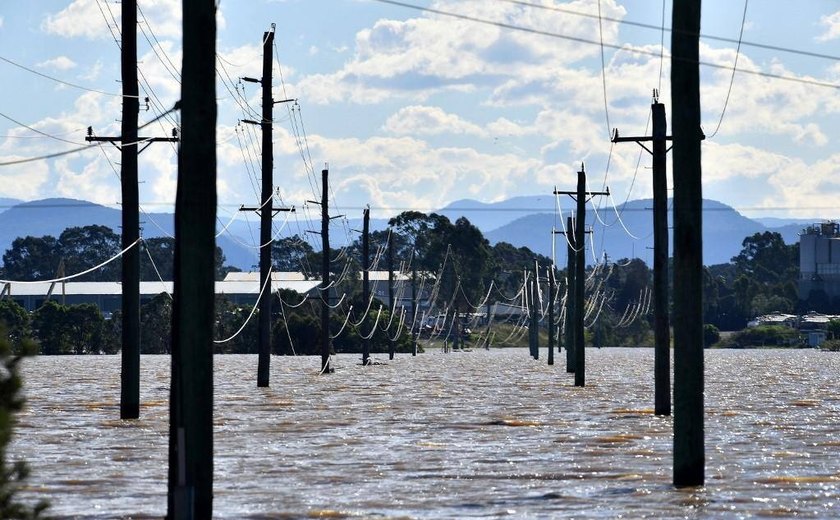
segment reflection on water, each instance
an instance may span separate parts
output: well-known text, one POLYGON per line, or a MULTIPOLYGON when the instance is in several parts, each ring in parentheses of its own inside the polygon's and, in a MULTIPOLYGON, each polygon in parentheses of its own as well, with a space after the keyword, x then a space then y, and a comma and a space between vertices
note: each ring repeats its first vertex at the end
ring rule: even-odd
MULTIPOLYGON (((587 351, 587 388, 576 388, 564 365, 531 360, 525 350, 502 350, 398 357, 386 365, 361 367, 356 356, 337 356, 335 375, 318 376, 318 358, 272 358, 271 387, 256 388, 256 356, 216 356, 215 361, 215 455, 214 510, 218 518, 376 517, 381 518, 591 517, 630 518, 836 517, 840 511, 840 397, 837 393, 840 355, 815 351, 706 351, 706 488, 675 490, 671 483, 672 419, 652 415, 653 352, 649 349, 601 349, 587 351)), ((141 419, 119 421, 119 357, 40 357, 24 362, 27 403, 11 453, 29 461, 32 471, 27 492, 51 500, 53 514, 73 518, 161 518, 166 508, 169 357, 144 355, 141 364, 141 419)))

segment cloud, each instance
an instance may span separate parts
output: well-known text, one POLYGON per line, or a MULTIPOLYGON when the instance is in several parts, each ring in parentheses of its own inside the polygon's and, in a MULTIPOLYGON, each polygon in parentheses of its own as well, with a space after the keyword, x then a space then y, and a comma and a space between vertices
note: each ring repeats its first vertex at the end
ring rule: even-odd
POLYGON ((447 113, 439 107, 420 106, 414 105, 402 108, 385 122, 383 129, 390 133, 398 135, 426 135, 449 134, 466 134, 478 136, 486 136, 488 132, 479 126, 463 119, 456 115, 447 113))
MULTIPOLYGON (((46 33, 70 38, 75 37, 83 37, 91 39, 101 39, 109 36, 108 24, 112 26, 117 23, 110 19, 107 24, 97 4, 97 0, 74 0, 70 5, 57 13, 47 15, 40 26, 46 33)), ((114 13, 118 20, 119 12, 114 13)))
POLYGON ((64 71, 69 70, 76 67, 77 65, 73 60, 65 56, 60 56, 55 58, 38 63, 36 67, 42 68, 46 68, 55 70, 64 71))
POLYGON ((820 22, 821 26, 825 27, 825 31, 816 37, 816 40, 820 42, 825 42, 840 38, 840 11, 821 17, 820 22))
MULTIPOLYGON (((361 104, 382 102, 395 96, 419 103, 441 92, 468 92, 498 84, 508 78, 525 78, 541 74, 547 63, 572 64, 597 55, 599 49, 594 45, 585 45, 566 39, 543 36, 432 14, 403 21, 380 19, 371 27, 359 31, 356 36, 354 56, 340 70, 303 79, 298 86, 310 101, 326 104, 348 101, 361 104)), ((579 38, 591 39, 598 31, 597 21, 550 10, 539 10, 507 3, 489 1, 464 3, 441 0, 433 3, 433 8, 466 16, 579 38)), ((613 1, 604 1, 602 11, 605 16, 621 18, 626 12, 613 1)), ((618 23, 606 23, 602 35, 606 43, 618 42, 618 23)), ((568 3, 569 9, 594 13, 596 8, 589 2, 568 3)))
MULTIPOLYGON (((73 0, 67 7, 56 13, 47 15, 42 22, 41 29, 47 33, 69 38, 82 37, 89 39, 99 39, 112 37, 111 31, 119 37, 119 26, 121 22, 120 9, 109 2, 101 2, 97 0, 73 0)), ((182 30, 182 16, 181 3, 176 0, 146 0, 142 4, 138 13, 138 36, 142 38, 142 29, 151 30, 157 38, 180 38, 182 30)), ((224 17, 220 8, 217 17, 218 28, 223 29, 225 25, 224 17)))

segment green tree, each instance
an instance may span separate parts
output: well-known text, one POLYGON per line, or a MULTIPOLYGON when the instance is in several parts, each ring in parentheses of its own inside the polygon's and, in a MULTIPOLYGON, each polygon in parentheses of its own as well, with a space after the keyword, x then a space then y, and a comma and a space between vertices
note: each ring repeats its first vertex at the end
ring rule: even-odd
POLYGON ((34 335, 40 346, 40 353, 46 355, 73 354, 98 354, 103 352, 104 318, 96 305, 90 304, 71 305, 65 306, 49 300, 33 314, 32 326, 34 335))
POLYGON ((96 304, 79 304, 66 306, 64 317, 63 331, 71 345, 71 354, 98 354, 102 353, 104 318, 96 304))
POLYGON ((31 321, 29 313, 21 306, 14 301, 9 299, 4 299, 0 301, 0 323, 4 323, 10 340, 14 343, 17 343, 31 335, 30 325, 31 321))
POLYGON ((142 354, 171 354, 171 348, 172 298, 166 293, 160 293, 141 307, 141 336, 140 345, 142 354))
POLYGON ((32 325, 34 337, 37 341, 42 355, 51 355, 68 354, 72 352, 72 346, 64 333, 66 324, 66 308, 53 300, 49 300, 33 313, 32 325))
MULTIPOLYGON (((90 226, 66 228, 59 236, 57 250, 64 259, 65 265, 65 271, 67 275, 79 273, 101 264, 118 255, 121 250, 121 238, 108 227, 99 225, 90 225, 90 226)), ((114 260, 99 269, 76 279, 76 281, 116 281, 120 280, 121 264, 119 260, 114 260)))
POLYGON ((12 247, 3 254, 4 275, 7 279, 23 281, 48 280, 53 278, 56 273, 60 259, 60 254, 57 240, 51 236, 37 237, 28 236, 21 238, 16 238, 12 243, 12 247))
POLYGON ((281 238, 272 243, 271 250, 272 265, 274 270, 286 272, 298 272, 311 273, 320 268, 308 265, 307 260, 313 255, 314 251, 312 246, 298 235, 294 235, 293 237, 281 238))

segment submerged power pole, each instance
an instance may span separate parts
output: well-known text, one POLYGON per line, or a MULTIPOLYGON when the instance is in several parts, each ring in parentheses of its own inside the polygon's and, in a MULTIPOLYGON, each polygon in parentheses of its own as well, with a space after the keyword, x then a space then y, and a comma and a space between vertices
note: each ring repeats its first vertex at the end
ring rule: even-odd
POLYGON ((567 373, 574 373, 575 369, 574 326, 575 299, 576 249, 574 230, 574 217, 567 217, 567 225, 565 234, 567 245, 567 278, 566 311, 564 337, 564 344, 566 351, 567 373))
MULTIPOLYGON (((268 387, 270 378, 272 295, 271 280, 272 220, 277 211, 294 211, 294 208, 273 208, 273 106, 275 102, 272 95, 272 54, 275 24, 272 24, 271 29, 263 34, 263 51, 262 78, 258 80, 254 78, 244 77, 243 81, 262 84, 262 112, 260 121, 243 120, 243 122, 260 126, 262 135, 261 194, 261 204, 257 207, 241 207, 239 211, 256 211, 260 216, 260 289, 258 305, 258 358, 257 387, 268 387)), ((283 100, 276 103, 287 102, 292 100, 283 100)))
POLYGON ((636 142, 652 155, 653 179, 653 225, 654 247, 653 270, 654 300, 654 335, 655 339, 654 370, 654 405, 656 415, 671 415, 670 385, 670 329, 668 311, 668 255, 669 251, 668 220, 666 142, 672 138, 667 135, 667 124, 664 105, 659 102, 658 91, 654 90, 654 100, 651 107, 653 126, 651 136, 637 137, 620 137, 616 128, 611 142, 636 142), (646 147, 643 142, 652 142, 652 150, 646 147))
MULTIPOLYGON (((393 244, 394 246, 393 233, 389 232, 387 242, 388 283, 389 306, 391 322, 393 324, 393 318, 396 307, 394 299, 395 295, 394 290, 394 257, 393 244)), ((388 344, 389 360, 393 360, 395 355, 395 346, 396 334, 392 337, 390 333, 388 333, 388 344)))
POLYGON ((93 135, 93 129, 89 126, 86 142, 109 142, 118 146, 121 151, 120 171, 122 204, 121 219, 121 246, 124 251, 121 261, 122 269, 121 280, 122 293, 121 302, 122 320, 120 419, 134 419, 139 417, 140 341, 140 269, 138 159, 140 142, 150 143, 159 141, 178 142, 177 133, 173 130, 172 138, 138 138, 139 92, 137 69, 137 0, 124 0, 121 5, 121 57, 122 107, 121 136, 117 137, 101 137, 93 135))
POLYGON ((554 267, 552 264, 549 269, 547 280, 548 286, 548 354, 547 365, 554 365, 554 335, 555 331, 554 312, 554 296, 555 292, 554 277, 554 267))
MULTIPOLYGON (((370 270, 369 245, 369 209, 367 206, 363 211, 363 232, 362 236, 363 262, 363 304, 367 307, 363 319, 363 324, 367 325, 370 296, 369 274, 370 270)), ((370 362, 370 340, 367 333, 362 335, 363 348, 362 365, 367 366, 370 362)))
POLYGON ((322 171, 322 196, 321 201, 306 201, 311 203, 321 205, 322 220, 321 224, 322 250, 322 263, 321 304, 321 327, 322 331, 321 340, 321 373, 326 374, 335 371, 330 365, 331 345, 329 328, 330 316, 329 294, 331 289, 330 276, 330 255, 329 232, 329 221, 333 218, 340 218, 344 215, 330 217, 328 208, 329 186, 328 182, 329 170, 325 167, 322 171))
POLYGON ((329 171, 326 168, 322 170, 322 197, 321 201, 322 213, 322 280, 321 297, 322 301, 321 318, 322 337, 321 350, 321 373, 326 374, 330 373, 334 370, 330 366, 330 355, 331 347, 329 326, 330 318, 330 266, 329 219, 330 220, 328 208, 328 175, 329 171))
POLYGON ((173 300, 168 489, 167 519, 172 520, 213 518, 213 327, 215 296, 215 233, 217 200, 216 189, 216 44, 216 0, 184 0, 183 5, 183 58, 181 95, 183 134, 179 155, 175 218, 174 291, 173 300))
POLYGON ((675 364, 674 385, 674 441, 673 482, 675 486, 702 486, 704 482, 705 464, 704 441, 704 368, 702 294, 702 187, 699 70, 699 41, 701 10, 701 0, 687 0, 675 3, 672 18, 672 32, 671 85, 673 113, 673 147, 674 177, 674 353, 675 364))
POLYGON ((415 249, 412 249, 412 255, 411 259, 412 269, 412 279, 411 283, 412 297, 412 356, 417 356, 417 333, 418 329, 422 324, 417 324, 417 314, 418 310, 417 303, 417 294, 416 290, 417 274, 415 259, 416 253, 415 249))
POLYGON ((576 215, 575 238, 576 249, 575 274, 575 308, 574 319, 575 363, 575 386, 585 386, 585 350, 584 317, 585 263, 585 204, 592 196, 601 195, 609 195, 609 190, 594 192, 586 191, 586 181, 585 168, 583 163, 579 172, 576 192, 560 191, 555 190, 555 194, 564 194, 572 196, 576 201, 576 215))

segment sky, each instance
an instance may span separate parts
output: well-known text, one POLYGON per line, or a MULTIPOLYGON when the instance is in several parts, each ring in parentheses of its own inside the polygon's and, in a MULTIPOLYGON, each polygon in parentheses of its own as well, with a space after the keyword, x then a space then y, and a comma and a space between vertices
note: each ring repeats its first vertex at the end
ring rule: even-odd
MULTIPOLYGON (((238 80, 261 75, 263 33, 275 27, 273 99, 297 99, 274 106, 274 178, 279 204, 292 205, 313 218, 319 210, 304 201, 320 199, 320 170, 328 163, 334 206, 354 218, 368 204, 374 217, 383 218, 407 209, 428 212, 465 198, 488 202, 575 188, 576 172, 584 162, 591 189, 610 187, 610 204, 651 197, 650 156, 634 143, 610 144, 611 128, 625 136, 646 134, 654 88, 670 117, 669 59, 671 3, 657 0, 404 0, 415 8, 374 0, 220 0, 217 17, 218 189, 220 220, 237 214, 239 206, 259 203, 259 129, 240 120, 260 117, 260 85, 238 80)), ((840 187, 840 2, 825 0, 702 1, 701 86, 704 197, 719 200, 752 217, 840 218, 836 207, 840 187)), ((120 103, 119 2, 105 0, 41 0, 37 2, 2 2, 0 19, 0 164, 83 147, 87 126, 100 136, 119 135, 120 103)), ((0 197, 34 200, 52 197, 76 198, 119 207, 119 151, 109 143, 83 151, 49 159, 0 166, 0 197)), ((175 0, 138 0, 138 65, 141 77, 141 125, 170 109, 180 97, 181 5, 175 0)), ((177 174, 176 147, 168 143, 154 143, 140 154, 140 201, 145 211, 173 211, 177 174)), ((142 130, 146 135, 167 136, 178 123, 177 114, 170 114, 142 130)))

